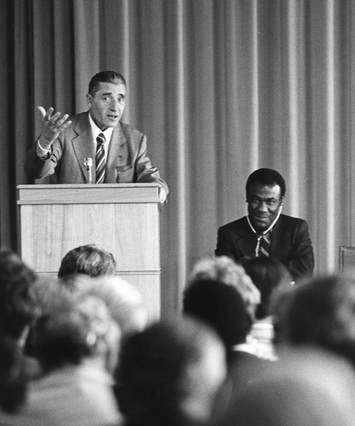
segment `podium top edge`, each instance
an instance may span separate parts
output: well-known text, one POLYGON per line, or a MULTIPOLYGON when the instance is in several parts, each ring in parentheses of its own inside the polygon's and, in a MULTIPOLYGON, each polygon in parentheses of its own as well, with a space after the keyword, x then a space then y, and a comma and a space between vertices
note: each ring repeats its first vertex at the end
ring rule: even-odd
POLYGON ((70 189, 89 188, 94 188, 98 189, 103 188, 131 188, 135 187, 140 188, 144 187, 147 188, 157 188, 160 186, 156 183, 105 183, 103 184, 21 184, 16 186, 17 189, 62 189, 66 188, 70 189))

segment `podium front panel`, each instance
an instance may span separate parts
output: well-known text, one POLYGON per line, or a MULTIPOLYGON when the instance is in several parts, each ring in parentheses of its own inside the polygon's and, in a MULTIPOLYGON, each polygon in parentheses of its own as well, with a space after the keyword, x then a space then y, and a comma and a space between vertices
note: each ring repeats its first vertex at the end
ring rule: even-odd
MULTIPOLYGON (((96 244, 109 251, 114 255, 117 263, 117 274, 133 284, 141 291, 152 316, 157 317, 160 313, 160 246, 159 223, 159 205, 152 195, 152 186, 146 185, 123 188, 122 185, 111 184, 98 189, 97 185, 93 186, 93 191, 83 184, 79 189, 68 185, 42 185, 43 190, 35 185, 21 186, 19 198, 21 258, 40 274, 56 275, 62 258, 70 250, 78 246, 88 244, 96 244), (148 196, 144 198, 144 189, 148 190, 148 196), (118 193, 123 201, 118 202, 118 193)), ((159 192, 155 186, 156 195, 159 192)))

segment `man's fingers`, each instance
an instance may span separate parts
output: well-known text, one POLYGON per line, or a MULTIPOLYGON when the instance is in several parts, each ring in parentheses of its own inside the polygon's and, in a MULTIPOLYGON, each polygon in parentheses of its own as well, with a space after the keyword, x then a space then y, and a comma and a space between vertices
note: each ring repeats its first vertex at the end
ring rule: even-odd
POLYGON ((54 123, 57 124, 56 122, 61 115, 61 113, 60 112, 56 112, 50 119, 50 120, 54 125, 54 123))
POLYGON ((69 120, 65 122, 58 128, 58 131, 61 132, 69 126, 72 122, 73 121, 69 120))
POLYGON ((46 117, 48 121, 52 118, 52 113, 54 112, 54 108, 52 107, 50 107, 46 112, 46 117))
POLYGON ((37 108, 39 111, 42 117, 42 120, 46 115, 46 111, 44 107, 39 105, 38 107, 37 105, 37 108))
POLYGON ((66 114, 62 116, 63 117, 59 119, 56 124, 58 125, 56 126, 61 126, 65 123, 69 116, 70 115, 66 114))
POLYGON ((73 122, 69 118, 69 114, 63 114, 63 116, 61 112, 56 112, 52 106, 46 110, 43 106, 39 105, 37 108, 41 114, 43 122, 43 130, 42 132, 45 139, 51 140, 69 126, 73 122))

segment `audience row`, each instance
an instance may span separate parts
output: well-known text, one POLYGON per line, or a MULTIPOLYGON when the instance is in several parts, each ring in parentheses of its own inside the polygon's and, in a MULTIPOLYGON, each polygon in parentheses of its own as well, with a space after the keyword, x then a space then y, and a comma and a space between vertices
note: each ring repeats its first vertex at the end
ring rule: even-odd
POLYGON ((10 425, 175 426, 301 426, 355 425, 355 414, 352 401, 355 389, 355 273, 316 276, 294 285, 286 268, 278 260, 268 257, 251 258, 241 266, 225 256, 205 258, 195 264, 188 278, 182 300, 182 311, 174 319, 157 321, 150 318, 141 295, 135 287, 115 275, 116 263, 111 253, 92 244, 75 248, 65 255, 59 268, 58 277, 39 276, 14 253, 4 249, 0 251, 0 425, 10 425))

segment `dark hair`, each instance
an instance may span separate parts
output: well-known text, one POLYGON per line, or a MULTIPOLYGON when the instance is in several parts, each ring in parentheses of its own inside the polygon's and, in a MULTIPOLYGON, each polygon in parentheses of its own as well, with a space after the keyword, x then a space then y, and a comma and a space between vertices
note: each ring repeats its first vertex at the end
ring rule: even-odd
POLYGON ((290 285, 292 281, 291 275, 287 269, 279 260, 272 257, 257 257, 247 260, 243 265, 246 272, 250 277, 255 285, 259 289, 261 296, 261 303, 257 306, 256 313, 256 319, 262 319, 270 315, 270 301, 273 291, 281 285, 290 285))
POLYGON ((74 248, 67 253, 62 260, 58 273, 58 277, 63 279, 68 278, 75 274, 83 274, 88 275, 91 277, 114 274, 116 267, 115 259, 111 253, 93 244, 89 244, 74 248))
POLYGON ((103 71, 94 75, 91 79, 89 83, 88 92, 90 95, 94 96, 99 87, 99 83, 104 82, 108 82, 116 84, 122 83, 125 87, 126 85, 126 81, 124 77, 119 73, 115 71, 103 71))
POLYGON ((283 316, 278 323, 290 344, 303 345, 308 344, 317 346, 344 356, 355 366, 355 335, 354 331, 355 317, 355 280, 353 276, 338 275, 316 277, 294 287, 287 303, 288 308, 283 312, 283 316))
POLYGON ((252 322, 242 297, 235 287, 212 279, 202 279, 193 282, 184 292, 183 301, 183 312, 205 323, 214 329, 224 343, 228 354, 234 345, 245 342, 246 337, 251 328, 252 322))
POLYGON ((247 200, 252 187, 259 185, 267 186, 274 185, 279 185, 281 190, 281 197, 284 197, 286 190, 286 186, 285 181, 281 174, 275 170, 267 168, 260 168, 251 173, 248 178, 246 184, 246 196, 247 200))
POLYGON ((6 334, 11 336, 16 339, 20 337, 26 326, 30 326, 34 321, 38 314, 34 286, 37 276, 34 271, 25 264, 16 254, 9 250, 0 250, 0 329, 6 334))
POLYGON ((125 416, 127 425, 146 424, 153 425, 185 425, 183 410, 181 404, 185 397, 193 392, 189 380, 188 369, 192 364, 197 363, 205 356, 208 342, 218 342, 217 336, 205 326, 189 318, 180 318, 175 321, 154 323, 142 331, 128 336, 123 339, 118 366, 115 373, 115 393, 121 413, 125 416))

